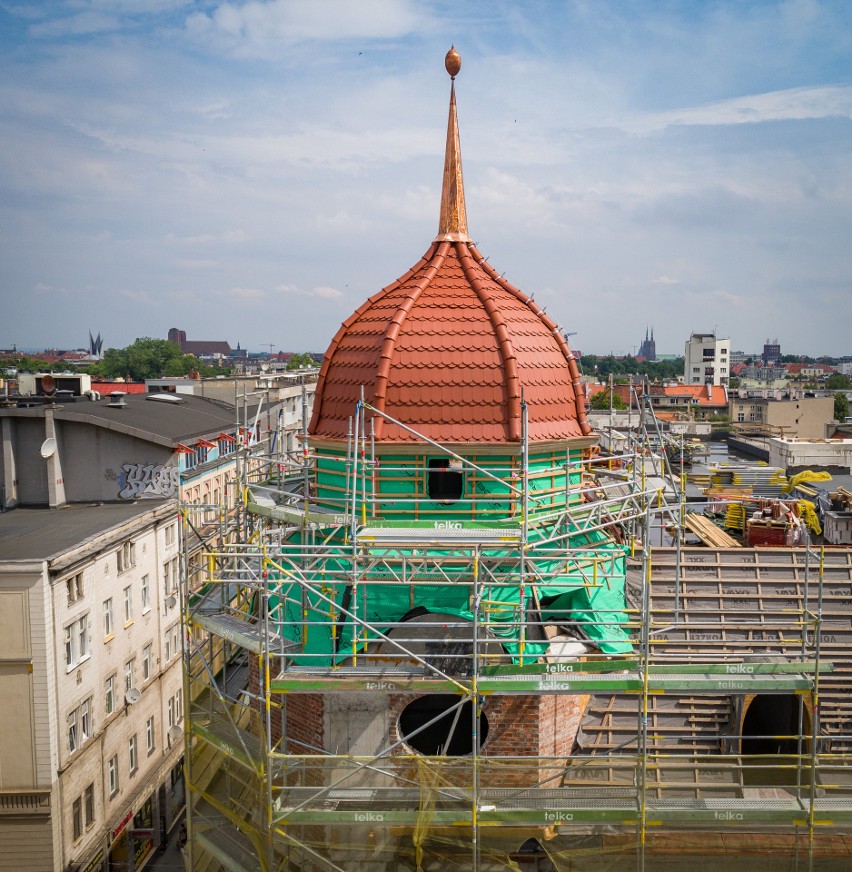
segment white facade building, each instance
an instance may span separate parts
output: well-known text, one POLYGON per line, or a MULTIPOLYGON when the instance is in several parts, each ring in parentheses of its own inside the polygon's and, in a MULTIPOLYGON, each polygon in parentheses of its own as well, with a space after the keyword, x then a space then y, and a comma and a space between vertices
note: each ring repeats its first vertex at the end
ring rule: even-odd
POLYGON ((0 697, 7 708, 0 743, 0 869, 88 870, 140 868, 181 811, 184 793, 180 767, 183 748, 182 726, 184 706, 179 605, 172 595, 177 586, 179 537, 175 502, 129 506, 69 507, 61 510, 19 509, 0 516, 0 697))
POLYGON ((684 383, 692 385, 696 384, 727 385, 729 381, 731 361, 729 340, 717 338, 714 333, 704 334, 693 333, 685 344, 684 383))

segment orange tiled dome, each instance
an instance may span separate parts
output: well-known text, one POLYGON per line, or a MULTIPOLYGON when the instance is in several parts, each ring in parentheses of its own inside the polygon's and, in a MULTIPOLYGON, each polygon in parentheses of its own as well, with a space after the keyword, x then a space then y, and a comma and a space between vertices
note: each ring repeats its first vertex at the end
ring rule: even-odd
MULTIPOLYGON (((369 299, 344 322, 326 351, 317 386, 310 435, 344 440, 363 386, 365 400, 372 406, 435 441, 454 443, 512 443, 521 440, 521 398, 527 402, 529 440, 558 440, 590 435, 575 359, 556 323, 523 293, 499 276, 472 244, 467 232, 454 87, 451 95, 439 234, 429 250, 408 273, 369 299)), ((417 437, 390 421, 375 416, 375 439, 393 442, 414 442, 417 437)))

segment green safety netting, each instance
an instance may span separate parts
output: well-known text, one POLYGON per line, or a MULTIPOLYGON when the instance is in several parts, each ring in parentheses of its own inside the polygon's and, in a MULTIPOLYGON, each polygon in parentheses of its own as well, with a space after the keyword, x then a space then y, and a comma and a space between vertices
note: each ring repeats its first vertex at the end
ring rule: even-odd
MULTIPOLYGON (((329 668, 381 638, 371 628, 387 633, 387 625, 402 621, 414 608, 455 616, 464 621, 473 621, 471 578, 452 565, 433 573, 434 583, 421 571, 416 582, 394 583, 381 558, 397 560, 404 556, 415 562, 414 552, 376 549, 370 553, 377 560, 358 575, 357 590, 350 582, 353 573, 350 559, 339 553, 298 571, 307 586, 290 579, 293 575, 270 571, 270 610, 279 635, 297 644, 292 662, 329 668), (341 607, 369 625, 365 627, 339 611, 341 607), (353 648, 353 628, 358 628, 357 641, 353 648), (453 582, 453 574, 460 576, 457 584, 453 582)), ((625 548, 606 542, 589 553, 574 553, 570 562, 542 550, 530 561, 534 568, 541 620, 575 624, 582 634, 604 654, 623 654, 633 651, 626 628, 625 597, 625 548), (598 564, 594 574, 589 568, 594 560, 598 564)), ((480 583, 480 625, 515 661, 519 655, 521 612, 521 587, 517 577, 517 555, 507 551, 488 551, 482 558, 490 562, 490 578, 498 578, 500 583, 480 583), (500 572, 500 560, 507 560, 505 573, 500 572)), ((549 642, 526 640, 524 655, 538 657, 545 655, 549 642)), ((525 590, 526 616, 536 609, 529 581, 525 590)))

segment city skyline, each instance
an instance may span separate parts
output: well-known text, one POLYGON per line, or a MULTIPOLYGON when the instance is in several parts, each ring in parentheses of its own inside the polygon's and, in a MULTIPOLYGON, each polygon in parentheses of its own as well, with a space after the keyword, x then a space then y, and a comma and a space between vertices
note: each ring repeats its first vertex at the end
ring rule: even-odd
POLYGON ((181 323, 196 339, 225 338, 244 347, 322 351, 351 310, 414 262, 436 234, 448 87, 442 56, 453 42, 463 57, 457 90, 470 233, 497 269, 543 304, 581 350, 630 354, 649 320, 654 322, 661 353, 679 353, 690 332, 717 328, 737 349, 756 350, 770 334, 796 354, 849 354, 852 131, 851 9, 842 2, 700 3, 468 3, 462 8, 448 2, 299 3, 72 0, 0 5, 4 112, 0 289, 5 312, 0 347, 83 345, 90 327, 116 348, 181 323))

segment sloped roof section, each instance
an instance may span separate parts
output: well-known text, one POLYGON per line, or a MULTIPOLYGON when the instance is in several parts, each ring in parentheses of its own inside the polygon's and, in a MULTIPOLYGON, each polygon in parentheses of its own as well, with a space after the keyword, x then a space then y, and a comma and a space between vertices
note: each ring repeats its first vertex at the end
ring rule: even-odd
MULTIPOLYGON (((458 443, 514 443, 522 439, 522 398, 527 404, 530 441, 557 440, 590 436, 576 361, 557 324, 529 297, 498 275, 470 240, 467 231, 454 87, 451 98, 438 236, 414 268, 368 300, 343 323, 326 352, 319 377, 310 434, 320 438, 345 439, 363 387, 364 399, 374 407, 435 441, 458 443)), ((391 442, 411 442, 418 438, 392 422, 376 416, 375 438, 391 442)))

